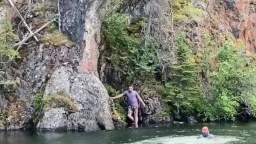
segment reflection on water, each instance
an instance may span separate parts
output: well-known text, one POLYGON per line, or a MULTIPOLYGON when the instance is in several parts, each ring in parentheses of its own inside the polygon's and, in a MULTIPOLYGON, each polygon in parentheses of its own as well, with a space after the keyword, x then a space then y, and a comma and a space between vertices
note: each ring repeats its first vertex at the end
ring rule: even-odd
POLYGON ((174 137, 168 136, 166 137, 162 137, 150 139, 140 141, 132 143, 133 144, 227 144, 232 142, 236 142, 240 140, 239 139, 234 137, 222 136, 216 136, 216 137, 212 139, 202 138, 198 139, 198 136, 190 136, 174 137))
POLYGON ((203 125, 178 125, 169 127, 155 128, 126 129, 110 131, 101 131, 88 133, 68 132, 59 133, 55 132, 49 132, 45 133, 41 132, 34 133, 22 132, 17 131, 13 132, 0 132, 0 144, 225 144, 256 144, 256 122, 240 124, 207 124, 212 134, 217 135, 215 139, 210 140, 202 139, 198 140, 197 137, 200 133, 200 130, 203 125))

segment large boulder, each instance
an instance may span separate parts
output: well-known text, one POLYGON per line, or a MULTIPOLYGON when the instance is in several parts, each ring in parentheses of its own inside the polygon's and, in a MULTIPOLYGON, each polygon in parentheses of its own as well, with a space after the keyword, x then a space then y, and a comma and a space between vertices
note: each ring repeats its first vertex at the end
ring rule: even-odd
MULTIPOLYGON (((102 129, 113 129, 113 124, 112 120, 109 106, 108 101, 109 97, 107 92, 105 88, 99 79, 95 75, 91 74, 82 74, 74 72, 71 68, 67 67, 60 67, 54 72, 46 87, 45 93, 44 97, 53 97, 57 95, 62 94, 62 96, 70 97, 73 101, 69 102, 76 107, 76 111, 71 111, 67 109, 65 105, 60 105, 63 106, 58 108, 52 107, 45 107, 44 112, 44 116, 40 121, 37 126, 40 129, 56 130, 62 128, 68 130, 91 131, 102 129)), ((55 105, 59 106, 58 104, 55 105)))

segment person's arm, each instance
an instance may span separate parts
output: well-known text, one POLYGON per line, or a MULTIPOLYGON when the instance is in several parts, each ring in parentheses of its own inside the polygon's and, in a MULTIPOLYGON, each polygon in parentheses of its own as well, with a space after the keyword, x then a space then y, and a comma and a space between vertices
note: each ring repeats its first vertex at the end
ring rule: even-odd
POLYGON ((145 107, 145 103, 144 102, 138 93, 137 92, 137 97, 139 101, 142 105, 144 107, 145 107))
POLYGON ((120 94, 114 97, 109 97, 114 100, 115 99, 117 99, 123 97, 125 93, 121 93, 123 94, 120 94))

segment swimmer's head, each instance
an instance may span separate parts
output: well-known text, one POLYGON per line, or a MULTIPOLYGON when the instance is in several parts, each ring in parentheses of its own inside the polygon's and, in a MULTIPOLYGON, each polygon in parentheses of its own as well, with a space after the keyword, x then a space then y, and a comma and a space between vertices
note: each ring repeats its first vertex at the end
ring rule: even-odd
POLYGON ((201 130, 203 136, 206 137, 209 135, 209 131, 208 126, 207 128, 206 126, 202 128, 202 132, 201 130))

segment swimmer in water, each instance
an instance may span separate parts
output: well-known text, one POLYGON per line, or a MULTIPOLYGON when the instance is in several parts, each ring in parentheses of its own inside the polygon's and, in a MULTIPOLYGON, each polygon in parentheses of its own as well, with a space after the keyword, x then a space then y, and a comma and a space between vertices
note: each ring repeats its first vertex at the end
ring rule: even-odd
POLYGON ((201 138, 214 138, 214 135, 210 134, 208 127, 204 126, 206 127, 203 127, 201 132, 203 133, 198 137, 201 138))

